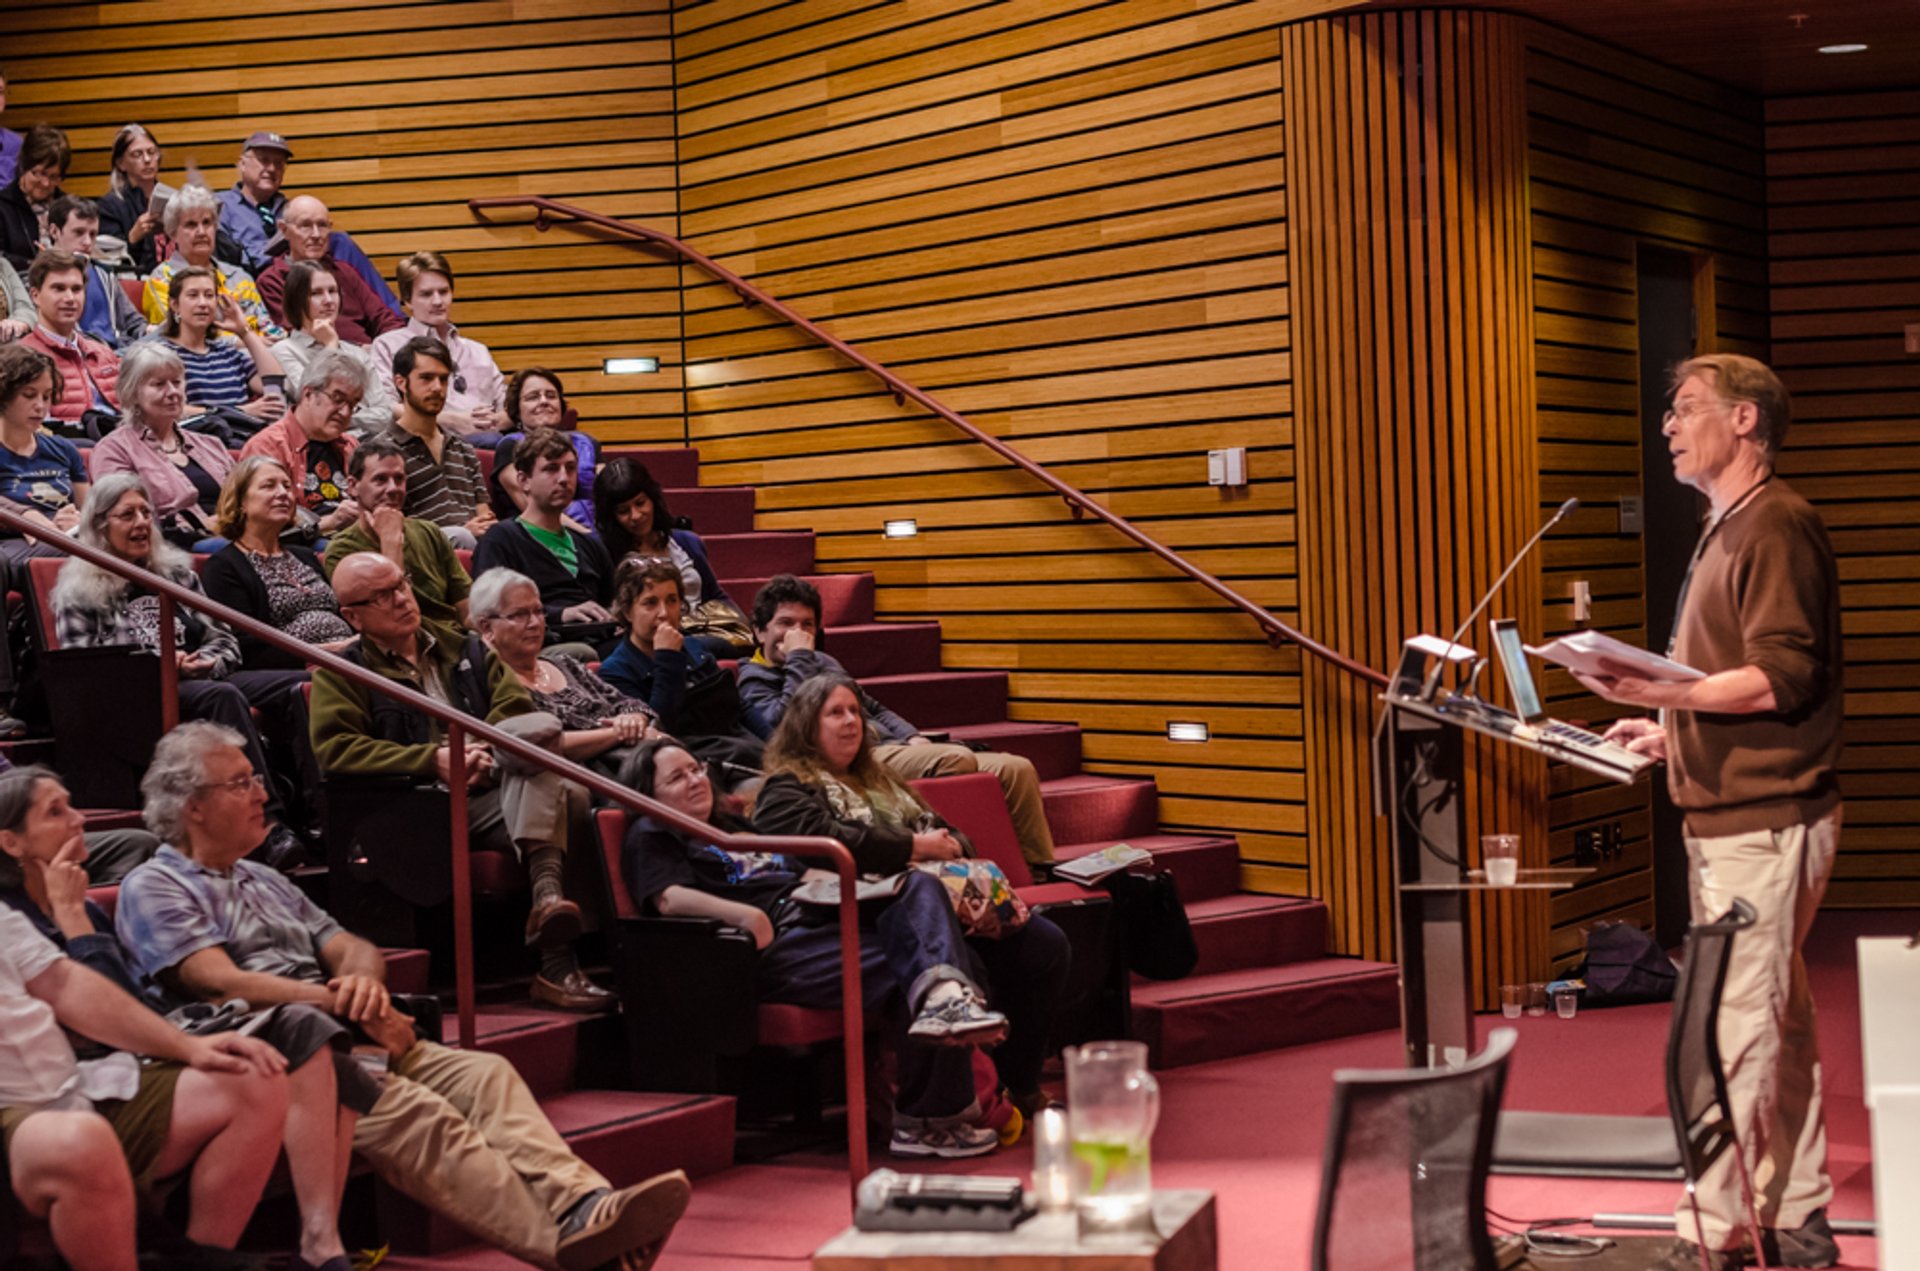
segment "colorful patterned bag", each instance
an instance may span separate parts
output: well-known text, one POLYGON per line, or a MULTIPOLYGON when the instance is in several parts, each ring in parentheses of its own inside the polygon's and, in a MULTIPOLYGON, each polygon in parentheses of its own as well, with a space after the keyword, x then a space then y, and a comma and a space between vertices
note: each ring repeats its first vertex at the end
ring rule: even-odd
POLYGON ((1025 926, 1030 916, 1029 909, 1016 893, 1010 881, 997 864, 989 859, 963 859, 916 863, 913 867, 939 879, 946 888, 963 931, 970 936, 995 938, 1025 926))

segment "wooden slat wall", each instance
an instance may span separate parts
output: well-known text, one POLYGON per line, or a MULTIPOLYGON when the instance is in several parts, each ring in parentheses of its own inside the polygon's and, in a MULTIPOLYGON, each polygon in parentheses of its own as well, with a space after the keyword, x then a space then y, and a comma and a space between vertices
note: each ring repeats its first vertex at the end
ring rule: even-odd
MULTIPOLYGON (((1701 79, 1542 25, 1531 24, 1526 68, 1542 507, 1578 495, 1583 507, 1544 543, 1545 628, 1550 636, 1573 629, 1572 582, 1584 578, 1593 586, 1593 626, 1640 645, 1646 642, 1642 540, 1617 534, 1619 497, 1641 492, 1636 250, 1642 242, 1710 256, 1717 311, 1702 323, 1701 347, 1766 356, 1765 200, 1758 101, 1701 79)), ((1571 864, 1575 828, 1620 819, 1625 823, 1625 853, 1552 905, 1551 953, 1561 962, 1579 956, 1585 927, 1602 918, 1652 923, 1649 796, 1645 784, 1623 788, 1557 764, 1551 769, 1550 850, 1555 863, 1571 864)), ((1555 670, 1544 681, 1550 711, 1561 717, 1601 721, 1622 712, 1584 693, 1571 677, 1555 670)))
POLYGON ((1793 395, 1795 421, 1780 469, 1823 513, 1840 559, 1847 659, 1846 821, 1828 903, 1841 906, 1920 905, 1920 498, 1920 357, 1904 349, 1903 328, 1920 320, 1920 91, 1771 100, 1767 103, 1765 133, 1771 281, 1773 361, 1793 395))
MULTIPOLYGON (((1276 0, 1198 5, 1187 0, 1011 0, 993 5, 711 0, 675 10, 683 228, 691 240, 1288 618, 1297 611, 1288 271, 1278 22, 1317 6, 1276 0), (1206 486, 1206 449, 1248 446, 1252 487, 1231 493, 1206 486)), ((1293 894, 1308 890, 1298 654, 1267 649, 1250 624, 1100 526, 1074 523, 1059 501, 941 423, 883 397, 869 381, 690 274, 686 329, 690 425, 709 479, 757 484, 763 526, 814 526, 823 567, 875 570, 885 616, 931 615, 943 621, 948 665, 1009 670, 1015 718, 1080 722, 1090 769, 1157 775, 1166 824, 1239 833, 1249 887, 1293 894), (1167 720, 1206 720, 1215 738, 1205 747, 1166 741, 1167 720), (916 517, 918 538, 882 541, 883 519, 916 517)))
MULTIPOLYGON (((1308 627, 1374 665, 1391 666, 1409 633, 1452 630, 1531 532, 1540 500, 1531 408, 1532 350, 1520 21, 1500 14, 1424 11, 1334 18, 1296 24, 1285 31, 1288 175, 1300 481, 1302 619, 1308 627)), ((1327 667, 1305 667, 1310 842, 1317 890, 1331 907, 1340 948, 1393 957, 1393 871, 1387 822, 1373 815, 1368 740, 1378 712, 1372 690, 1327 667)), ((1543 762, 1510 747, 1470 746, 1465 851, 1476 859, 1478 834, 1497 830, 1522 834, 1530 866, 1544 847, 1543 762)), ((1544 903, 1537 893, 1509 893, 1479 908, 1475 966, 1484 1005, 1504 982, 1532 979, 1544 965, 1544 903)), ((1502 609, 1529 615, 1539 609, 1538 571, 1513 578, 1502 609)))
POLYGON ((257 126, 280 130, 296 148, 287 188, 325 198, 335 217, 385 269, 407 252, 430 247, 448 253, 458 274, 456 316, 463 331, 488 344, 505 371, 536 362, 561 371, 583 416, 606 439, 681 439, 678 272, 674 267, 568 233, 537 234, 529 224, 483 227, 464 208, 469 196, 542 193, 672 230, 676 208, 669 0, 478 0, 472 3, 374 3, 367 0, 221 0, 191 4, 135 3, 0 5, 0 50, 9 78, 8 125, 18 128, 43 120, 68 128, 75 153, 68 189, 95 197, 105 192, 109 150, 120 126, 135 119, 151 128, 166 148, 164 179, 177 185, 193 160, 216 190, 231 186, 240 140, 257 126), (603 356, 656 355, 664 370, 649 377, 608 377, 599 370, 603 356))

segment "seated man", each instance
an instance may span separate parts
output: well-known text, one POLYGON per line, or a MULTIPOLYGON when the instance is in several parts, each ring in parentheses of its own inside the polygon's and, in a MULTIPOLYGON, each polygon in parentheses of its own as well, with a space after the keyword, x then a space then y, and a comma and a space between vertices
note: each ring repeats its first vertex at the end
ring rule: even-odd
POLYGON ((450 320, 455 275, 447 259, 438 252, 421 251, 401 259, 395 268, 400 294, 411 317, 402 329, 383 334, 372 343, 375 362, 392 365, 396 376, 401 375, 396 355, 410 340, 430 336, 450 351, 453 377, 440 419, 445 427, 477 444, 492 447, 506 428, 505 381, 487 347, 462 335, 450 320))
POLYGON ((85 308, 88 262, 70 252, 47 250, 36 257, 28 275, 29 291, 36 308, 38 323, 20 342, 52 359, 59 374, 59 391, 50 411, 51 417, 75 425, 89 409, 115 415, 121 408, 116 390, 121 358, 110 346, 80 330, 79 324, 85 308))
MULTIPOLYGON (((1044 864, 1054 860, 1054 842, 1045 815, 1036 769, 1024 756, 992 751, 975 752, 963 744, 936 743, 861 689, 859 702, 871 734, 878 737, 873 754, 904 780, 988 770, 999 780, 1024 857, 1031 863, 1044 864)), ((817 589, 800 578, 782 574, 770 580, 755 598, 752 619, 759 648, 750 660, 739 665, 738 675, 741 698, 771 726, 777 725, 793 692, 809 679, 827 672, 846 674, 838 661, 817 648, 821 632, 821 602, 817 589)))
MULTIPOLYGON (((550 771, 469 740, 465 753, 470 801, 470 842, 476 850, 517 851, 526 863, 532 886, 532 904, 525 928, 525 944, 541 950, 541 971, 532 988, 535 999, 573 1011, 609 1009, 615 998, 581 972, 572 946, 583 928, 580 907, 563 894, 563 863, 570 846, 590 847, 593 841, 587 792, 550 771)), ((340 656, 557 752, 563 731, 554 715, 536 711, 521 680, 473 635, 424 626, 405 573, 383 555, 364 553, 343 558, 331 576, 342 614, 360 635, 340 656)), ((323 669, 315 669, 312 688, 311 735, 318 766, 329 777, 405 777, 427 782, 448 779, 450 757, 439 722, 323 669)))
POLYGON ((514 466, 527 501, 519 517, 494 525, 481 540, 473 558, 476 576, 496 567, 510 568, 532 580, 539 590, 548 623, 549 640, 581 640, 591 644, 605 644, 613 634, 611 612, 614 563, 599 539, 564 523, 564 513, 576 494, 577 454, 567 437, 554 429, 539 429, 527 435, 514 449, 514 466))
POLYGON ((314 196, 300 195, 286 201, 278 225, 287 245, 286 254, 275 256, 257 277, 258 288, 275 321, 292 330, 282 306, 288 271, 295 262, 310 261, 324 265, 333 276, 339 288, 339 310, 334 322, 340 338, 353 344, 368 345, 381 334, 402 328, 403 320, 351 267, 338 262, 332 254, 333 223, 326 205, 314 196))
MULTIPOLYGON (((294 153, 281 133, 259 129, 246 138, 237 161, 235 186, 220 195, 219 226, 223 259, 230 244, 234 252, 233 261, 257 279, 273 258, 289 198, 283 191, 287 165, 294 153)), ((345 232, 331 232, 329 253, 359 276, 396 316, 402 308, 365 252, 345 232)))
MULTIPOLYGON (((173 842, 123 883, 116 926, 143 976, 201 1001, 307 1002, 349 1020, 392 1057, 379 1099, 354 1127, 353 1146, 389 1184, 515 1256, 549 1268, 596 1268, 628 1255, 655 1256, 687 1203, 688 1183, 677 1170, 616 1193, 604 1177, 580 1161, 554 1129, 508 1060, 490 1052, 452 1049, 417 1039, 410 1017, 388 999, 382 954, 371 944, 344 930, 292 883, 245 860, 244 840, 263 824, 263 797, 236 735, 216 725, 187 723, 162 738, 143 784, 149 820, 173 842)), ((322 689, 316 676, 316 713, 322 689)))
POLYGON ((325 349, 314 358, 291 409, 284 417, 254 435, 241 450, 241 458, 260 455, 278 460, 299 483, 296 497, 304 512, 299 523, 324 537, 357 524, 361 513, 345 492, 346 474, 357 443, 346 431, 367 386, 364 367, 348 355, 325 349))
POLYGON ((456 378, 453 355, 438 339, 429 336, 409 338, 392 357, 395 389, 400 401, 400 414, 386 434, 406 455, 406 514, 436 524, 456 547, 472 550, 495 521, 476 452, 468 441, 445 425, 443 411, 449 399, 450 382, 456 378))
POLYGON ((198 1037, 182 1032, 99 973, 71 960, 14 908, 0 905, 0 1020, 4 1020, 7 1059, 0 1066, 0 1132, 12 1191, 30 1215, 48 1222, 58 1254, 76 1271, 124 1271, 135 1266, 137 1207, 152 1201, 155 1183, 186 1174, 191 1204, 186 1238, 201 1246, 230 1249, 239 1241, 278 1155, 287 1104, 285 1060, 266 1043, 229 1033, 198 1037), (118 1049, 103 1058, 81 1063, 63 1028, 118 1049))
POLYGON ((98 205, 91 200, 65 194, 54 201, 49 210, 50 246, 88 261, 86 299, 80 325, 82 330, 117 349, 148 335, 148 323, 113 273, 91 260, 100 224, 98 205))
POLYGON ((331 537, 322 563, 330 576, 345 557, 360 553, 377 553, 389 559, 410 578, 414 597, 426 624, 458 631, 467 627, 471 580, 447 537, 431 522, 403 516, 407 491, 406 456, 400 445, 387 436, 376 436, 356 447, 348 462, 347 494, 356 511, 356 521, 331 537))

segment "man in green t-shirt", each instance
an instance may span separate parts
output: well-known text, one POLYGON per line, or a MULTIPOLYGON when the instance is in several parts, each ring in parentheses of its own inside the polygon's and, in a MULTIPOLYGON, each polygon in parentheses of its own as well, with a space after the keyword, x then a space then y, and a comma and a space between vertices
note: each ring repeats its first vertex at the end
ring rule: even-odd
POLYGON ((514 449, 513 464, 527 501, 519 518, 497 524, 483 536, 474 554, 474 575, 496 568, 509 568, 527 577, 538 587, 548 623, 549 639, 581 640, 594 645, 612 637, 610 604, 614 563, 601 541, 565 523, 564 514, 577 490, 577 454, 568 438, 554 429, 534 429, 514 449))
POLYGON ((455 549, 434 523, 402 515, 406 494, 405 454, 395 442, 384 436, 374 436, 356 448, 349 460, 347 492, 360 509, 358 521, 331 538, 323 562, 330 577, 340 560, 359 552, 375 552, 390 559, 408 574, 424 620, 458 629, 466 627, 471 580, 455 549))

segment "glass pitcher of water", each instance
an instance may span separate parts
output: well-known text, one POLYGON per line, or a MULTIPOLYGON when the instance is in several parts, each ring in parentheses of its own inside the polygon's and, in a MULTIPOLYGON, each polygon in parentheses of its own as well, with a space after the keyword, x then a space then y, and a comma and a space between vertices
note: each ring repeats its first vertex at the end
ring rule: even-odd
POLYGON ((1150 1140, 1159 1115, 1159 1086, 1147 1069, 1147 1048, 1143 1042, 1110 1041, 1065 1048, 1069 1132, 1075 1204, 1082 1232, 1151 1230, 1150 1140))

